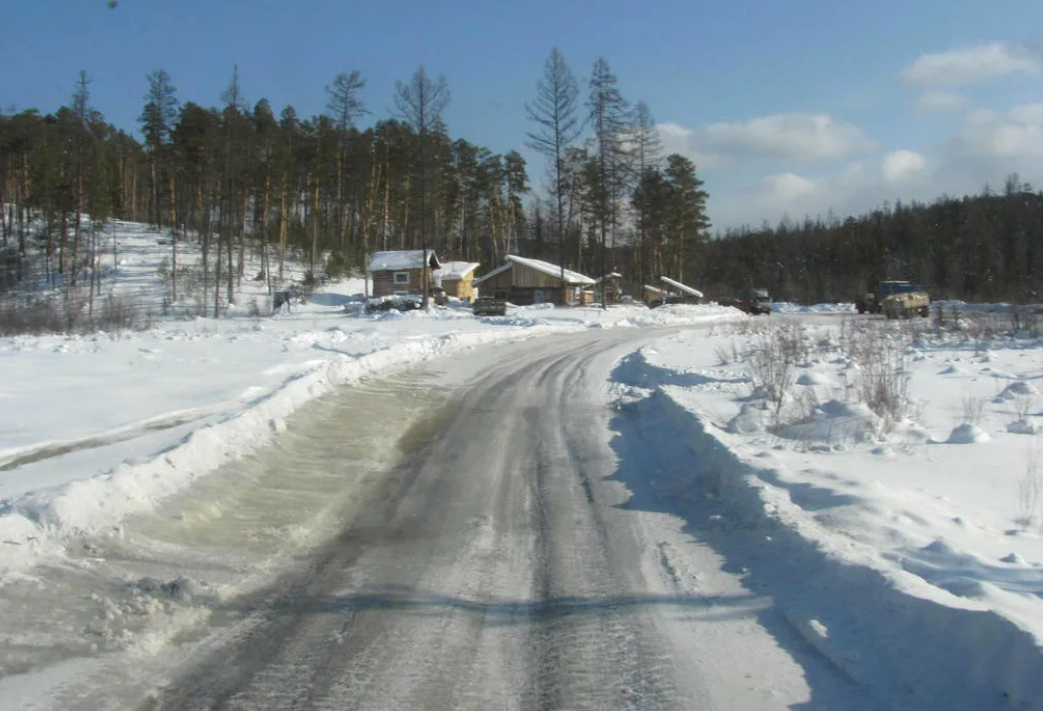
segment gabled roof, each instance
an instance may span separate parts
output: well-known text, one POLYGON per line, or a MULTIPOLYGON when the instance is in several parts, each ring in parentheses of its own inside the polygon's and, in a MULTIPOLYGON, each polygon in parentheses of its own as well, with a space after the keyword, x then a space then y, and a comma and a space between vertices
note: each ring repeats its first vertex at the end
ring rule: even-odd
POLYGON ((440 279, 462 279, 473 272, 481 264, 458 261, 450 261, 442 264, 441 268, 435 272, 435 276, 440 279))
POLYGON ((478 278, 474 279, 473 284, 477 285, 512 268, 514 263, 508 262, 495 269, 494 270, 478 278))
POLYGON ((660 276, 660 281, 686 294, 698 298, 703 298, 703 293, 691 287, 689 287, 679 282, 664 276, 660 276))
POLYGON ((644 286, 644 290, 654 293, 658 293, 660 294, 665 293, 663 289, 646 284, 644 286))
POLYGON ((622 278, 622 274, 613 271, 607 274, 603 277, 598 278, 595 283, 600 283, 604 280, 616 278, 622 278))
MULTIPOLYGON (((387 251, 375 252, 371 257, 368 270, 371 272, 378 271, 420 269, 425 262, 423 250, 404 250, 402 251, 387 251)), ((438 269, 441 264, 432 249, 427 251, 427 264, 432 268, 438 269)))
MULTIPOLYGON (((516 264, 524 266, 556 278, 561 278, 561 267, 545 261, 536 259, 521 257, 517 255, 506 255, 507 262, 499 267, 475 280, 474 284, 478 284, 510 269, 516 264)), ((566 269, 564 273, 566 284, 579 285, 592 285, 596 282, 591 278, 577 272, 566 269)))

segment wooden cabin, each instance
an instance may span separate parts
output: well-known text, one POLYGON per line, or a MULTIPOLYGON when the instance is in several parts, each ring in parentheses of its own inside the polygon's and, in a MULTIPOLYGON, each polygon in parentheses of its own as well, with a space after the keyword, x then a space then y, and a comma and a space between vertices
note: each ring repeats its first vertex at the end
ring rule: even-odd
POLYGON ((651 305, 651 303, 657 299, 662 299, 667 296, 667 292, 663 289, 651 285, 645 284, 643 287, 643 300, 646 305, 651 305))
POLYGON ((435 278, 447 296, 470 302, 474 300, 475 295, 474 282, 474 272, 480 265, 476 263, 457 261, 444 262, 435 273, 435 278))
POLYGON ((600 278, 595 281, 593 301, 600 303, 604 300, 608 304, 613 304, 618 303, 621 292, 622 275, 617 272, 611 272, 604 277, 600 278))
POLYGON ((426 254, 421 250, 375 252, 371 257, 368 269, 373 286, 371 296, 380 297, 399 295, 423 295, 423 270, 427 270, 426 280, 429 290, 436 285, 435 271, 442 266, 433 251, 427 250, 426 254))
MULTIPOLYGON (((545 261, 507 254, 505 264, 475 280, 474 285, 479 287, 483 295, 501 298, 518 305, 529 305, 541 303, 550 303, 561 305, 563 301, 562 267, 545 261)), ((568 306, 581 303, 583 289, 594 285, 594 279, 567 269, 564 273, 565 302, 568 306)))

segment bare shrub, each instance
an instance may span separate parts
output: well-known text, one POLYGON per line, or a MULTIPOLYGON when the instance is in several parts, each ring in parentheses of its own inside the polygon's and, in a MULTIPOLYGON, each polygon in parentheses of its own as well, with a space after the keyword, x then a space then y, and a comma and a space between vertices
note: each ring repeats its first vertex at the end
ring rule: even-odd
POLYGON ((1027 453, 1024 472, 1018 483, 1015 506, 1015 523, 1025 530, 1031 526, 1037 510, 1040 496, 1043 491, 1043 477, 1040 473, 1039 462, 1040 458, 1038 450, 1033 449, 1027 453))
POLYGON ((1017 421, 1026 421, 1033 408, 1033 397, 1029 394, 1024 394, 1016 397, 1013 404, 1017 421))
POLYGON ((5 336, 28 334, 37 335, 48 333, 83 333, 101 330, 140 330, 150 327, 152 315, 140 304, 132 300, 111 296, 94 301, 93 309, 88 308, 86 298, 68 293, 63 299, 39 299, 24 301, 9 300, 0 303, 0 335, 5 336))
POLYGON ((856 390, 859 400, 865 403, 882 421, 882 431, 886 433, 893 431, 894 427, 906 416, 910 408, 910 399, 908 394, 909 376, 906 369, 906 357, 902 348, 897 346, 892 342, 880 339, 875 346, 867 346, 862 349, 859 362, 860 368, 856 381, 856 390))
POLYGON ((961 399, 961 407, 959 415, 960 421, 956 424, 968 424, 974 426, 979 426, 982 420, 987 399, 981 396, 964 395, 961 399))
POLYGON ((773 329, 759 335, 754 344, 748 360, 748 365, 754 385, 772 405, 772 426, 777 427, 780 423, 783 405, 787 395, 794 382, 794 372, 793 347, 783 329, 773 329))

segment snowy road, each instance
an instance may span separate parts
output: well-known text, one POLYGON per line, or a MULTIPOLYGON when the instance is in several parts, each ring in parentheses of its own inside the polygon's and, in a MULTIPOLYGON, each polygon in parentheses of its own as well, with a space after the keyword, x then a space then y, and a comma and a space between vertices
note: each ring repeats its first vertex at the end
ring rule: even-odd
MULTIPOLYGON (((764 623, 773 618, 770 598, 745 590, 739 578, 723 572, 717 553, 695 541, 669 516, 627 509, 628 491, 612 477, 616 468, 606 376, 618 359, 659 333, 622 329, 535 340, 433 365, 415 379, 420 389, 442 393, 440 403, 405 433, 399 447, 409 455, 365 491, 336 538, 265 589, 221 603, 213 618, 227 622, 168 658, 167 673, 140 688, 111 670, 103 681, 69 685, 59 701, 65 708, 248 709, 763 709, 855 707, 852 685, 815 655, 776 637, 764 623)), ((330 467, 352 438, 325 437, 330 450, 303 460, 301 466, 330 467)), ((335 431, 340 423, 324 421, 312 425, 335 431)))

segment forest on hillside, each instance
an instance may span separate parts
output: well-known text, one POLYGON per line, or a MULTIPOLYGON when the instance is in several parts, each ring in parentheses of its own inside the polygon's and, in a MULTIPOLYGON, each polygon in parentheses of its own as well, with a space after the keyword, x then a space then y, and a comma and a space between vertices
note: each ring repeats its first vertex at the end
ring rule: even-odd
POLYGON ((0 294, 16 294, 24 284, 101 291, 100 256, 111 250, 104 226, 109 218, 152 223, 171 234, 171 273, 176 301, 179 275, 189 268, 202 271, 184 282, 202 286, 202 307, 216 313, 235 300, 243 279, 266 279, 271 289, 285 288, 285 258, 292 254, 310 267, 310 279, 332 278, 362 266, 373 250, 432 248, 444 259, 477 261, 490 270, 509 252, 544 259, 595 276, 618 270, 632 295, 662 274, 696 286, 713 299, 750 285, 770 288, 774 297, 800 301, 846 300, 878 278, 917 280, 941 298, 1033 300, 1043 288, 1043 195, 1011 175, 1002 192, 883 207, 860 216, 816 218, 712 233, 702 181, 688 157, 664 154, 649 106, 625 100, 605 59, 595 62, 584 90, 557 49, 551 51, 525 110, 531 129, 517 140, 545 158, 545 174, 533 176, 518 150, 498 153, 452 134, 443 117, 451 98, 448 82, 420 68, 392 92, 393 115, 362 129, 358 123, 370 113, 358 96, 366 81, 359 71, 337 74, 326 88, 326 112, 302 118, 291 105, 277 111, 263 97, 249 105, 236 68, 215 107, 180 99, 172 78, 162 68, 143 77, 140 139, 126 127, 113 127, 91 103, 90 78, 82 71, 66 105, 49 115, 30 110, 0 115, 0 294), (189 242, 203 254, 199 266, 178 265, 177 254, 189 242), (264 265, 260 274, 244 274, 250 256, 264 265))
POLYGON ((533 131, 518 138, 548 158, 548 191, 533 191, 525 160, 516 149, 501 154, 452 135, 442 116, 451 96, 447 82, 419 68, 409 81, 395 84, 393 116, 362 129, 356 123, 369 112, 358 97, 365 81, 359 71, 338 74, 326 88, 326 112, 304 119, 289 105, 277 113, 265 98, 249 106, 236 69, 215 107, 179 100, 172 78, 162 69, 147 75, 139 126, 143 140, 107 122, 90 101, 90 79, 82 71, 67 106, 45 116, 32 109, 0 118, 0 290, 10 292, 26 280, 70 287, 95 284, 98 256, 106 251, 104 223, 107 218, 149 222, 172 233, 172 275, 178 275, 177 247, 194 240, 202 251, 201 282, 215 312, 234 299, 243 278, 247 254, 259 256, 272 288, 281 287, 287 253, 306 261, 316 279, 361 267, 372 250, 432 248, 444 259, 474 260, 492 269, 509 251, 545 259, 590 273, 618 267, 624 244, 635 276, 682 272, 706 234, 705 197, 693 163, 681 156, 662 157, 650 111, 640 102, 632 108, 620 95, 606 61, 595 63, 586 98, 558 50, 552 52, 527 111, 533 131))

